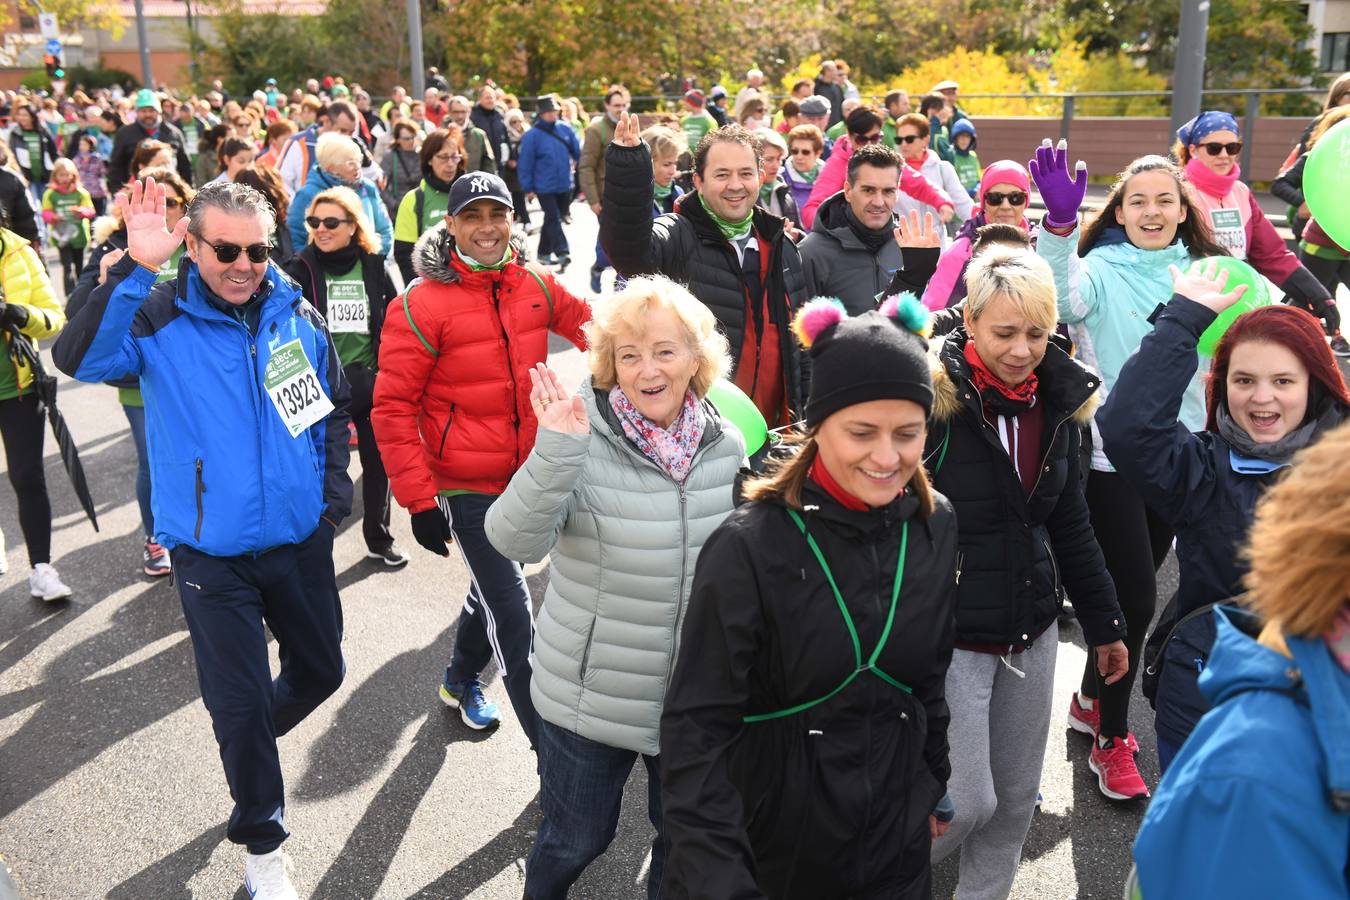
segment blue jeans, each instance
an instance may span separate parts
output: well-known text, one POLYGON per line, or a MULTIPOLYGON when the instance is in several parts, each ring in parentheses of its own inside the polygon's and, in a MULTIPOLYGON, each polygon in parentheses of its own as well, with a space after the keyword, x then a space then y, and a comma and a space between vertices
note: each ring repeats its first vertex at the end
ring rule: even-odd
MULTIPOLYGON (((562 900, 588 865, 608 848, 617 831, 624 786, 640 754, 593 741, 541 719, 539 723, 539 750, 540 798, 543 816, 536 842, 527 861, 525 895, 532 900, 562 900)), ((667 847, 662 820, 658 756, 641 755, 648 777, 648 815, 657 833, 653 840, 647 892, 648 900, 659 899, 667 847)))
POLYGON ((129 424, 137 456, 138 468, 136 480, 136 493, 144 534, 148 537, 154 536, 154 522, 151 501, 151 480, 146 441, 145 411, 143 407, 123 405, 123 409, 129 424))
POLYGON ((485 513, 497 497, 492 495, 472 493, 440 498, 439 503, 450 524, 455 544, 459 549, 470 576, 470 586, 459 621, 451 663, 446 672, 447 682, 455 684, 478 678, 483 668, 495 657, 514 711, 532 747, 536 747, 536 715, 530 695, 531 674, 529 656, 532 638, 532 611, 530 597, 521 566, 501 555, 487 539, 484 528, 485 513))
POLYGON ((540 233, 538 255, 541 259, 550 254, 565 256, 570 254, 569 245, 563 229, 562 218, 570 197, 570 193, 538 193, 537 197, 543 213, 543 222, 540 233))
POLYGON ((1156 740, 1159 763, 1159 768, 1160 776, 1165 774, 1181 747, 1173 743, 1160 735, 1157 735, 1156 740))

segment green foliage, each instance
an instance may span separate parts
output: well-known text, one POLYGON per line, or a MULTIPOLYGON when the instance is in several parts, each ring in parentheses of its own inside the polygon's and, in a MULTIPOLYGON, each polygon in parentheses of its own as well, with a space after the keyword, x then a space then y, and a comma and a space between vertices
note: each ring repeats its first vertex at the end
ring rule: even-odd
POLYGON ((321 17, 287 15, 280 0, 275 8, 260 13, 245 12, 241 0, 214 0, 215 14, 214 20, 215 42, 208 44, 198 35, 188 35, 193 56, 204 61, 203 72, 218 73, 230 93, 249 93, 263 84, 269 76, 284 84, 301 83, 315 73, 327 70, 331 61, 324 46, 321 17))
POLYGON ((118 69, 106 68, 90 68, 82 66, 75 66, 67 69, 67 82, 71 87, 80 86, 87 90, 92 90, 120 85, 125 89, 139 83, 139 78, 131 73, 118 69))
POLYGON ((34 91, 51 91, 51 80, 45 71, 38 70, 24 76, 20 83, 22 87, 34 91))

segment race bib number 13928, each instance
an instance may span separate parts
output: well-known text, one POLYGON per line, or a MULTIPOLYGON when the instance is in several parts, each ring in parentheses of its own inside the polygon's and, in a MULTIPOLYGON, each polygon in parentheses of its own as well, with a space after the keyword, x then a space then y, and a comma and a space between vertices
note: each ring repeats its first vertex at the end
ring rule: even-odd
POLYGON ((296 437, 334 410, 334 405, 322 388, 313 367, 310 363, 298 338, 282 346, 273 352, 264 371, 264 386, 276 410, 292 437, 296 437))

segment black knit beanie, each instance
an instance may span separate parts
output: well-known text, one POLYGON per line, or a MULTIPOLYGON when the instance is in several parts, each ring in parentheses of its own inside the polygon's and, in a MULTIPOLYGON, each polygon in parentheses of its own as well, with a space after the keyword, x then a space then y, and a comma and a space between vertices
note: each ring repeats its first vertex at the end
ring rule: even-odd
POLYGON ((918 403, 930 416, 933 402, 933 390, 925 337, 928 329, 928 312, 911 293, 888 298, 879 309, 849 318, 842 304, 834 298, 818 298, 805 305, 794 319, 793 329, 802 345, 808 350, 812 366, 811 385, 805 411, 807 427, 815 428, 832 414, 848 406, 881 399, 903 399, 918 403))

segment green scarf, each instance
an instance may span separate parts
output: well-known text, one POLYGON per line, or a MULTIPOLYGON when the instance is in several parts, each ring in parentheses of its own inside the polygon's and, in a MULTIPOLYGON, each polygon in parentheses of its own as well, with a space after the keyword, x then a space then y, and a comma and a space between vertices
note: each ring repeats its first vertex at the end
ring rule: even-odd
POLYGON ((673 182, 663 187, 653 182, 653 197, 656 204, 663 205, 674 189, 674 184, 673 182))
POLYGON ((721 217, 704 203, 704 209, 726 239, 733 242, 744 238, 749 235, 752 229, 753 210, 741 221, 730 221, 721 217))
POLYGON ((774 188, 777 182, 767 182, 760 187, 759 196, 759 203, 766 208, 768 208, 771 200, 774 188))
POLYGON ((511 262, 515 260, 514 250, 508 245, 501 260, 494 264, 484 265, 471 258, 464 255, 457 246, 453 249, 456 255, 472 272, 491 271, 498 271, 503 269, 511 262))
MULTIPOLYGON (((823 168, 823 163, 818 159, 812 169, 804 173, 800 172, 793 168, 792 174, 796 179, 809 184, 814 184, 823 168)), ((792 165, 789 161, 788 165, 792 165)))

